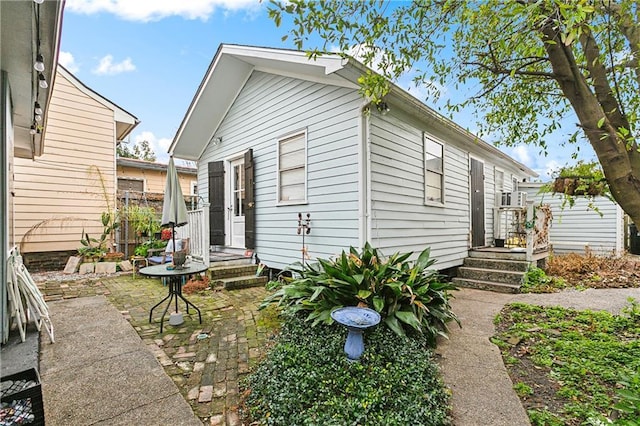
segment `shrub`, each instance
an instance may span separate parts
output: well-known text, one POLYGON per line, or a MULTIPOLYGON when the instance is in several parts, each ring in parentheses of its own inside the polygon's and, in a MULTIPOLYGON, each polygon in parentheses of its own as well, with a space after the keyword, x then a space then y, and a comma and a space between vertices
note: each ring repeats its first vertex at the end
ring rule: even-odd
POLYGON ((555 292, 566 287, 566 284, 562 278, 551 277, 547 275, 543 269, 534 266, 530 266, 525 274, 521 288, 521 292, 526 293, 548 293, 555 292))
POLYGON ((421 253, 415 262, 406 261, 413 253, 395 254, 386 258, 367 243, 361 252, 351 246, 349 253, 344 252, 337 258, 330 260, 318 259, 318 263, 307 265, 294 264, 287 269, 293 273, 291 277, 281 277, 281 281, 269 283, 269 288, 277 290, 262 303, 262 308, 273 302, 293 313, 304 312, 313 325, 320 323, 332 324, 330 313, 335 309, 346 306, 363 306, 371 308, 380 313, 383 323, 400 336, 404 336, 407 330, 414 330, 424 334, 433 345, 437 335, 444 335, 447 322, 454 320, 459 323, 449 304, 449 291, 456 288, 445 280, 437 271, 429 269, 435 262, 428 248, 421 253))
POLYGON ((365 334, 365 351, 359 362, 349 362, 343 352, 346 330, 340 326, 320 324, 310 328, 300 315, 287 316, 277 342, 264 360, 243 384, 245 397, 243 414, 247 417, 244 424, 273 425, 448 425, 449 397, 438 375, 437 365, 432 361, 432 354, 424 337, 414 338, 400 337, 385 327, 376 327, 365 334))

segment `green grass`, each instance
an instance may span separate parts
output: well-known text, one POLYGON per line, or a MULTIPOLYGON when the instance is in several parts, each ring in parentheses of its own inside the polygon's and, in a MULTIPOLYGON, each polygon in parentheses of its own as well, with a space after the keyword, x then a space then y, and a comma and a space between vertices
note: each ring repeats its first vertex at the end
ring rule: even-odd
POLYGON ((347 330, 336 324, 311 327, 298 317, 290 317, 285 322, 276 343, 266 358, 244 383, 246 396, 243 413, 247 424, 274 425, 449 425, 449 394, 442 383, 426 339, 420 336, 400 337, 386 327, 378 327, 365 334, 365 352, 359 362, 348 362, 343 350, 347 330))
POLYGON ((626 378, 638 376, 640 369, 640 309, 635 302, 621 315, 613 315, 603 311, 580 311, 555 307, 542 307, 517 303, 506 306, 500 314, 499 331, 493 339, 501 349, 505 363, 515 383, 514 388, 522 398, 525 405, 530 401, 548 397, 547 408, 529 407, 528 412, 533 425, 551 425, 556 424, 573 425, 590 424, 596 419, 615 418, 636 420, 640 425, 640 411, 620 412, 614 413, 612 406, 621 400, 619 393, 622 381, 626 378), (548 396, 541 393, 527 375, 519 366, 527 362, 532 362, 536 369, 557 385, 557 391, 548 396), (520 363, 514 361, 518 358, 520 363))

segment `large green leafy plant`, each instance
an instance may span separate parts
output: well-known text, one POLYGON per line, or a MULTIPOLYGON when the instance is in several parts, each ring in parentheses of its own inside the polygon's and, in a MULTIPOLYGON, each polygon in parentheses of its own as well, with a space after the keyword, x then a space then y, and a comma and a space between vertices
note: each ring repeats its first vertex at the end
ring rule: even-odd
POLYGON ((436 261, 430 257, 430 248, 424 250, 415 262, 408 261, 412 253, 397 253, 386 257, 367 243, 361 251, 351 247, 348 254, 343 251, 341 255, 332 260, 318 259, 317 263, 307 265, 295 264, 286 269, 292 272, 292 277, 282 277, 280 281, 270 282, 269 288, 276 291, 263 301, 262 308, 274 302, 293 313, 306 313, 306 319, 314 324, 334 322, 329 314, 335 309, 345 306, 362 306, 371 308, 380 313, 383 323, 399 335, 404 335, 411 329, 424 334, 433 344, 437 335, 444 335, 447 322, 454 320, 459 323, 449 304, 449 291, 456 289, 436 271, 430 268, 436 261))

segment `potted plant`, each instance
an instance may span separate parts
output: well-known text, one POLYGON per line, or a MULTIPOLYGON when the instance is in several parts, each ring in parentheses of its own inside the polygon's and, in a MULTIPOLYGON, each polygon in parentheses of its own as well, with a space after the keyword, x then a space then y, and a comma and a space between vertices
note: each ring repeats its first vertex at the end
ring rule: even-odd
POLYGON ((155 233, 160 231, 160 224, 157 218, 155 210, 151 207, 143 207, 134 205, 129 207, 125 210, 125 214, 134 231, 138 237, 149 236, 153 236, 155 233))
POLYGON ((606 195, 608 192, 608 187, 606 179, 598 163, 579 161, 573 166, 567 166, 560 169, 552 185, 552 192, 566 195, 567 196, 577 196, 584 195, 589 196, 606 195))
MULTIPOLYGON (((88 262, 99 260, 109 252, 108 247, 113 247, 113 233, 119 226, 117 214, 107 212, 103 212, 101 216, 101 221, 103 228, 102 234, 99 239, 90 237, 87 232, 83 229, 80 242, 83 246, 78 249, 78 253, 88 262)), ((125 255, 121 254, 120 259, 125 255)))
POLYGON ((104 255, 105 251, 100 245, 98 240, 94 238, 89 237, 88 233, 85 233, 83 229, 83 236, 80 241, 82 245, 81 247, 77 249, 79 255, 82 256, 84 262, 94 262, 99 261, 102 256, 104 255))

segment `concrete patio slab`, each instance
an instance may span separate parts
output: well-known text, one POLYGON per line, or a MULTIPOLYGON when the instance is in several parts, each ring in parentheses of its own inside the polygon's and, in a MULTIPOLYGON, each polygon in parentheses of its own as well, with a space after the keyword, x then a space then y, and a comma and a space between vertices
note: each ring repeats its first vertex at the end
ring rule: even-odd
POLYGON ((201 425, 174 383, 167 375, 152 353, 147 349, 135 331, 119 312, 102 296, 95 296, 50 302, 49 307, 56 334, 56 343, 51 344, 42 340, 40 367, 46 423, 50 425, 115 424, 156 424, 201 425))

